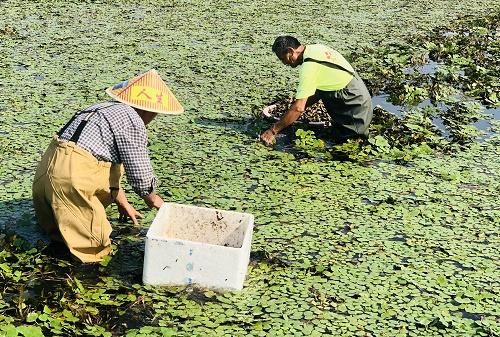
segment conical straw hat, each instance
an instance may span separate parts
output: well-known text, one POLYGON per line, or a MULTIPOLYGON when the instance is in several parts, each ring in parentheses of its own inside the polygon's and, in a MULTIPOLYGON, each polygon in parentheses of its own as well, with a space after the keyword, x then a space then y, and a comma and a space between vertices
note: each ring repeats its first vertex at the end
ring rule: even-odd
POLYGON ((110 88, 106 89, 106 93, 114 99, 121 102, 136 108, 161 114, 179 114, 184 111, 183 107, 175 97, 171 91, 161 78, 155 69, 139 75, 127 81, 122 82, 110 88))

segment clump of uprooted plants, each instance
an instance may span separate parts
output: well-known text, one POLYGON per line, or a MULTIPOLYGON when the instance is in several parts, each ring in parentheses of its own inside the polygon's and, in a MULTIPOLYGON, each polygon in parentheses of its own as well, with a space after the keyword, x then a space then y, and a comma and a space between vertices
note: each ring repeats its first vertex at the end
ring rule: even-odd
MULTIPOLYGON (((323 103, 320 99, 319 101, 307 107, 306 108, 303 114, 299 117, 298 121, 304 123, 315 125, 323 125, 328 126, 331 124, 331 120, 330 116, 327 112, 323 103)), ((272 119, 279 119, 287 112, 291 105, 293 101, 293 97, 285 97, 281 98, 278 98, 274 100, 269 104, 265 114, 265 117, 272 119)))

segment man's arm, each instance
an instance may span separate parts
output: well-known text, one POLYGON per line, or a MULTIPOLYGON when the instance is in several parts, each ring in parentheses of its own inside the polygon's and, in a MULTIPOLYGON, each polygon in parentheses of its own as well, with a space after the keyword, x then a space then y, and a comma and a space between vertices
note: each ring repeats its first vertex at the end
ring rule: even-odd
MULTIPOLYGON (((154 192, 156 185, 156 179, 153 173, 153 170, 147 149, 147 139, 145 127, 140 127, 142 122, 141 122, 122 130, 115 135, 116 142, 128 181, 134 190, 144 201, 149 207, 159 209, 163 203, 162 198, 154 192)), ((124 213, 130 213, 125 210, 124 213)), ((124 203, 122 205, 128 205, 124 203)))
MULTIPOLYGON (((128 201, 126 197, 125 192, 120 188, 116 197, 115 202, 118 207, 119 215, 119 222, 126 222, 130 218, 135 225, 138 225, 138 220, 143 218, 142 214, 137 211, 128 201)), ((143 197, 143 199, 150 208, 154 208, 159 209, 164 202, 156 193, 153 192, 143 197)))
POLYGON ((115 202, 118 208, 119 214, 119 222, 126 222, 129 217, 135 225, 138 225, 138 218, 141 219, 143 218, 142 214, 141 214, 129 203, 127 199, 124 191, 120 188, 116 197, 115 202))
POLYGON ((159 209, 164 202, 160 196, 154 192, 142 197, 145 202, 150 208, 154 208, 159 209))
POLYGON ((282 118, 263 133, 262 133, 260 137, 263 142, 267 145, 271 145, 274 141, 275 135, 279 133, 297 120, 305 110, 306 105, 308 101, 308 98, 302 98, 294 101, 288 111, 284 114, 282 118))

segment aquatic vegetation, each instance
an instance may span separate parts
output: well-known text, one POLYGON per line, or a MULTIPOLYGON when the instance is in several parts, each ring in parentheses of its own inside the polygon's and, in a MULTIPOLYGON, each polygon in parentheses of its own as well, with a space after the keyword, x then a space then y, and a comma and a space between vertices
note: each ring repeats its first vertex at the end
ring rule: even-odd
POLYGON ((498 81, 500 74, 498 63, 500 52, 498 47, 499 13, 493 12, 491 16, 470 20, 466 26, 458 23, 436 28, 431 32, 415 36, 411 43, 394 43, 363 54, 354 54, 355 62, 367 78, 368 86, 375 95, 383 94, 390 103, 400 108, 392 113, 399 114, 403 111, 411 114, 415 108, 431 108, 429 118, 434 119, 434 128, 441 128, 454 141, 461 143, 471 142, 490 128, 491 124, 488 120, 500 118, 499 102, 500 88, 498 81), (481 126, 483 130, 479 130, 474 123, 479 120, 486 120, 481 126))
POLYGON ((325 2, 283 6, 282 2, 244 3, 182 1, 164 2, 26 2, 11 0, 0 2, 0 162, 0 336, 469 336, 496 336, 500 334, 498 289, 499 271, 499 126, 494 117, 483 119, 496 105, 494 54, 498 61, 498 41, 491 28, 498 24, 497 1, 383 2, 325 2), (145 232, 155 215, 131 194, 131 201, 146 215, 138 227, 118 223, 118 211, 110 207, 108 215, 113 223, 113 255, 98 265, 80 265, 72 261, 61 246, 48 245, 36 225, 29 196, 34 168, 52 135, 74 111, 104 98, 103 89, 120 79, 155 66, 186 108, 185 116, 157 118, 149 130, 151 159, 160 181, 159 192, 169 201, 254 213, 256 221, 248 276, 242 292, 226 293, 191 287, 150 288, 141 282, 145 232), (388 96, 387 105, 378 108, 371 138, 365 143, 350 142, 338 147, 331 146, 321 129, 298 125, 278 140, 276 149, 259 144, 255 136, 269 124, 251 113, 281 95, 289 96, 295 73, 282 67, 270 51, 270 41, 281 32, 300 33, 306 42, 326 42, 346 53, 368 81, 373 92, 388 96), (318 20, 317 9, 344 13, 324 16, 321 24, 308 26, 299 32, 295 22, 318 20), (470 126, 485 120, 487 137, 478 140, 470 126), (457 21, 456 14, 475 13, 474 17, 457 21), (403 111, 389 109, 391 101, 403 111))

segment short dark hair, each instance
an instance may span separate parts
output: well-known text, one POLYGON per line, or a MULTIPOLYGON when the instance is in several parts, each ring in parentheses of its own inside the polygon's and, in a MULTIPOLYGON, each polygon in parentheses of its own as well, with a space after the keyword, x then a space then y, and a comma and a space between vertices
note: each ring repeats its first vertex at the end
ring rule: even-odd
POLYGON ((285 54, 289 47, 290 48, 297 48, 301 45, 300 43, 295 37, 286 35, 284 36, 280 36, 276 38, 274 42, 272 47, 272 51, 279 57, 285 54))

